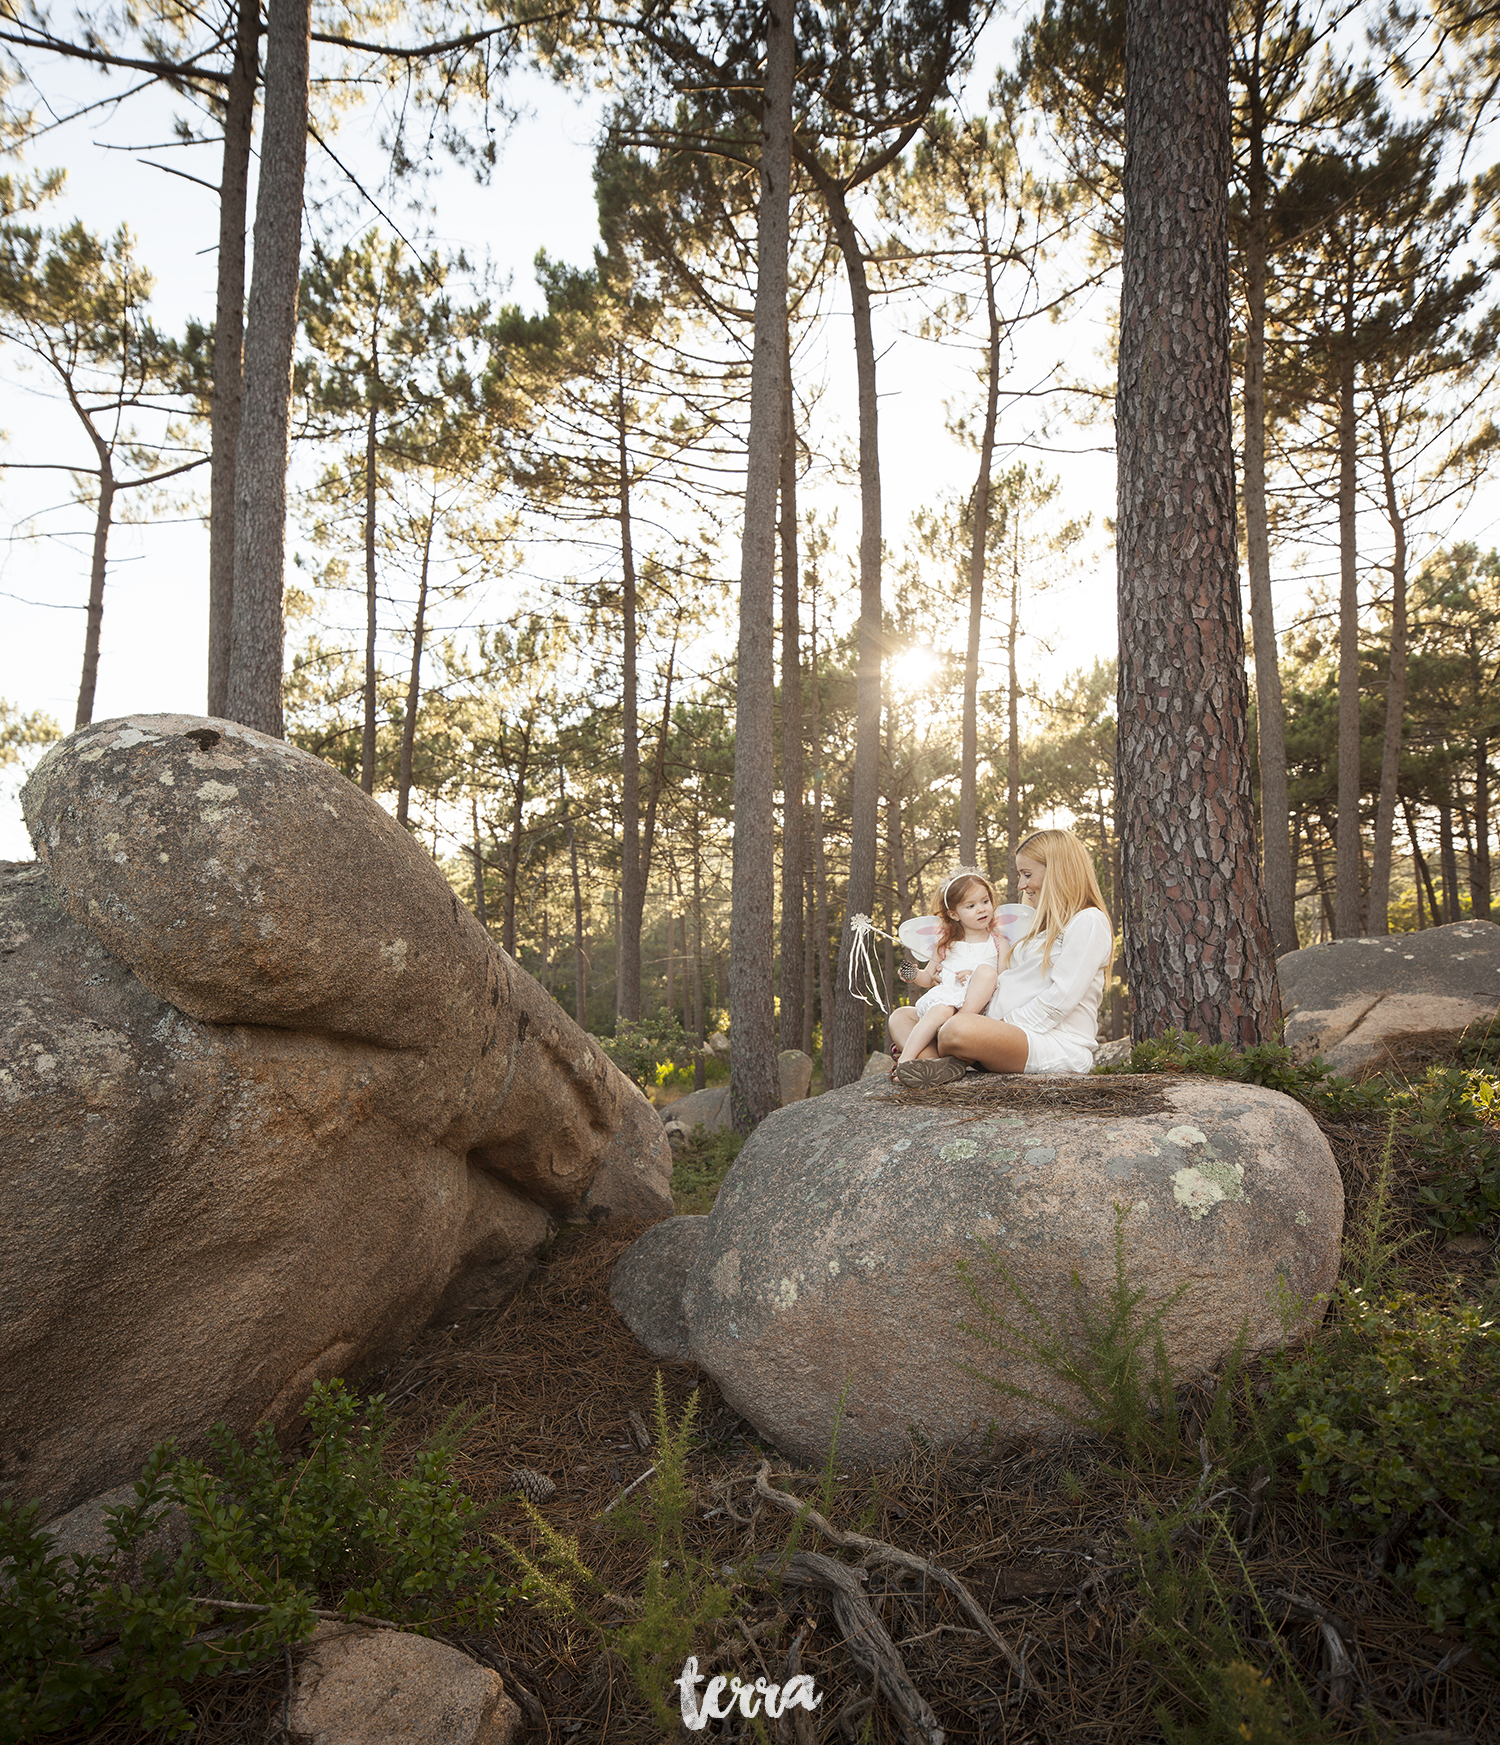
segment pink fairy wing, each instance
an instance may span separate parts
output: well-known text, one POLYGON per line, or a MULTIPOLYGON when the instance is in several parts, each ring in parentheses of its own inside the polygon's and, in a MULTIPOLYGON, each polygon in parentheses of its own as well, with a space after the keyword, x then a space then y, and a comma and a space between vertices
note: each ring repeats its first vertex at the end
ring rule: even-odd
POLYGON ((1008 939, 1013 945, 1028 931, 1035 917, 1035 911, 1027 905, 1006 903, 997 907, 991 925, 991 931, 1008 939))
POLYGON ((944 923, 940 917, 933 915, 924 915, 911 918, 901 924, 897 933, 901 944, 924 962, 930 961, 935 954, 944 930, 944 923))

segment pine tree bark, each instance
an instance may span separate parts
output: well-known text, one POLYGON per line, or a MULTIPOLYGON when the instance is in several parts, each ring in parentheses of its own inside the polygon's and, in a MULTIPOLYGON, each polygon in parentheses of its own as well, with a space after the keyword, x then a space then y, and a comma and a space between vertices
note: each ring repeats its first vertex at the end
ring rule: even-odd
POLYGON ((308 111, 310 0, 268 0, 264 106, 252 273, 244 346, 244 388, 235 478, 235 547, 230 668, 225 716, 275 737, 282 738, 283 598, 290 401, 299 287, 301 228, 308 111))
POLYGON ((559 766, 559 789, 561 806, 567 818, 567 834, 573 906, 575 973, 575 1017, 580 1029, 586 1029, 587 975, 588 967, 581 882, 575 827, 568 806, 564 771, 559 766))
POLYGON ((729 995, 731 1047, 730 1115, 736 1130, 747 1134, 779 1105, 773 996, 774 894, 773 610, 777 488, 783 449, 793 83, 795 76, 794 0, 769 0, 757 235, 757 274, 745 510, 741 563, 736 713, 729 995))
POLYGON ((1289 829, 1290 813, 1285 735, 1285 714, 1271 589, 1265 471, 1265 399, 1264 372, 1267 283, 1267 179, 1264 152, 1265 108, 1258 47, 1251 63, 1248 94, 1249 160, 1245 248, 1246 326, 1243 388, 1245 520, 1256 691, 1261 808, 1262 875, 1274 948, 1278 956, 1297 949, 1294 878, 1289 829))
POLYGON ((209 581, 208 715, 222 718, 225 712, 230 660, 234 556, 234 486, 243 386, 244 301, 248 183, 259 54, 259 0, 239 0, 233 61, 226 90, 223 152, 221 169, 215 324, 212 356, 209 581))
POLYGON ((398 767, 398 789, 397 822, 404 827, 407 823, 413 764, 415 731, 420 699, 420 676, 430 569, 430 558, 435 518, 435 501, 427 521, 419 583, 419 592, 414 624, 412 658, 398 767))
POLYGON ((534 713, 527 716, 522 727, 516 774, 513 783, 511 837, 507 853, 503 907, 502 946, 514 958, 516 954, 516 904, 522 841, 524 833, 524 811, 529 762, 534 725, 534 713))
POLYGON ((75 715, 75 730, 91 723, 95 703, 102 627, 102 616, 107 569, 107 544, 112 521, 112 507, 117 488, 108 447, 95 436, 94 443, 100 464, 98 473, 99 489, 91 562, 90 587, 86 615, 86 634, 78 698, 75 715))
POLYGON ((1247 704, 1234 497, 1227 230, 1230 131, 1227 0, 1127 0, 1125 222, 1117 410, 1120 657, 1117 772, 1125 953, 1138 1041, 1176 1026, 1209 1040, 1241 1046, 1272 1039, 1281 1016, 1272 944, 1257 867, 1247 741, 1247 704))
POLYGON ((376 649, 378 625, 376 549, 378 460, 378 333, 371 333, 372 372, 370 405, 367 418, 364 493, 364 534, 366 606, 365 657, 360 787, 367 794, 373 794, 376 750, 376 706, 377 696, 376 649))
POLYGON ((804 921, 803 894, 806 847, 800 629, 795 412, 790 369, 790 333, 788 324, 784 376, 784 417, 779 496, 782 626, 781 677, 782 715, 782 783, 783 805, 780 958, 779 1044, 783 1050, 802 1047, 804 1026, 804 921))
POLYGON ((475 908, 476 918, 481 926, 487 930, 487 922, 484 877, 484 864, 477 807, 477 798, 471 798, 472 831, 472 850, 475 908))
POLYGON ((1019 511, 1016 532, 1017 547, 1013 565, 1010 595, 1010 611, 1007 641, 1007 830, 1006 901, 1012 903, 1018 901, 1018 876, 1014 858, 1020 841, 1020 774, 1017 643, 1019 630, 1019 511))
POLYGON ((850 287, 856 359, 861 507, 860 567, 860 605, 856 691, 856 743, 851 802, 851 843, 845 922, 840 941, 832 1018, 824 1017, 824 1084, 829 1090, 858 1079, 864 1070, 869 1009, 847 990, 853 936, 846 922, 852 914, 874 912, 878 836, 882 639, 881 579, 882 511, 878 437, 878 400, 870 299, 861 243, 839 186, 824 178, 823 191, 850 287))
POLYGON ((973 501, 970 565, 970 602, 964 680, 961 758, 959 856, 964 865, 976 864, 978 841, 977 796, 977 701, 980 639, 990 516, 991 473, 998 412, 999 355, 1001 340, 993 261, 987 246, 984 255, 986 310, 988 323, 986 408, 980 447, 980 460, 973 501))
POLYGON ((622 371, 616 406, 616 420, 622 601, 622 773, 621 806, 622 838, 619 902, 618 977, 616 1000, 617 1017, 630 1021, 641 1020, 641 943, 645 890, 641 859, 640 796, 637 646, 638 589, 634 560, 628 436, 622 371))
POLYGON ((1391 872, 1404 712, 1407 691, 1408 627, 1407 621, 1406 526, 1396 494, 1388 433, 1383 417, 1377 416, 1387 517, 1393 535, 1391 627, 1388 660, 1388 680, 1380 784, 1374 834, 1367 930, 1372 935, 1388 935, 1391 872))
POLYGON ((1335 938, 1357 937, 1361 934, 1360 729, 1359 648, 1356 522, 1356 428, 1353 306, 1351 286, 1346 304, 1343 340, 1339 360, 1339 471, 1338 510, 1340 555, 1339 663, 1338 668, 1338 749, 1335 890, 1335 938))

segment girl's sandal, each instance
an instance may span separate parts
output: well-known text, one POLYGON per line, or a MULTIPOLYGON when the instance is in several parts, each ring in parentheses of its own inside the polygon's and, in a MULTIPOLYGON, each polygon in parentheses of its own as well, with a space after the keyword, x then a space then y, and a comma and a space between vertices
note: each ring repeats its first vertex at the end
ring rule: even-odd
POLYGON ((957 1082, 965 1076, 967 1064, 956 1057, 941 1057, 936 1059, 922 1058, 900 1063, 896 1068, 894 1076, 897 1084, 906 1088, 933 1088, 957 1082))

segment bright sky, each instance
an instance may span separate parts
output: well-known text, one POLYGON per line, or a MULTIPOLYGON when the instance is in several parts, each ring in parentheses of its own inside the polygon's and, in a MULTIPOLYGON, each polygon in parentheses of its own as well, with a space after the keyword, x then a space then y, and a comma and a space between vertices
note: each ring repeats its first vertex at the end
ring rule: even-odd
MULTIPOLYGON (((152 313, 168 332, 212 315, 216 200, 212 192, 141 162, 147 158, 214 182, 217 148, 159 149, 182 105, 153 92, 57 127, 35 145, 27 168, 65 167, 66 191, 45 216, 51 225, 76 217, 99 232, 127 222, 158 281, 152 313)), ((521 304, 540 302, 530 265, 537 249, 585 265, 596 240, 591 167, 600 103, 575 99, 536 75, 524 75, 510 86, 525 113, 506 139, 490 184, 448 165, 427 184, 425 219, 397 211, 402 227, 424 225, 428 242, 492 257, 521 304)), ((87 585, 90 513, 69 501, 67 473, 0 473, 0 697, 25 710, 46 710, 68 729, 76 706, 87 585)), ((95 720, 136 711, 202 711, 205 705, 206 532, 188 503, 164 521, 116 527, 112 535, 95 720)), ((972 485, 973 458, 944 431, 945 401, 973 404, 975 387, 958 357, 900 332, 894 307, 879 317, 883 491, 886 543, 895 558, 914 509, 972 485)), ((1031 656, 1047 683, 1114 650, 1114 558, 1099 524, 1115 503, 1108 425, 1056 439, 1062 451, 1036 457, 1062 476, 1067 514, 1092 514, 1096 530, 1077 580, 1044 599, 1034 622, 1043 644, 1031 656)), ((83 435, 34 374, 17 371, 15 357, 0 355, 0 461, 84 460, 83 435)), ((853 366, 847 305, 837 301, 806 362, 828 378, 813 441, 827 455, 854 451, 853 366)), ((1062 353, 1076 371, 1098 375, 1110 294, 1104 291, 1062 327, 1041 330, 1023 367, 1037 377, 1062 353)), ((122 84, 72 62, 44 67, 45 97, 59 116, 99 99, 122 84)), ((837 508, 839 545, 850 561, 825 566, 835 587, 850 581, 858 524, 858 494, 851 488, 812 499, 824 513, 837 508)), ((334 146, 370 187, 380 180, 380 163, 366 116, 345 117, 334 146)), ((1011 15, 991 26, 982 42, 967 102, 977 108, 1018 27, 1011 15)), ((29 857, 13 780, 0 791, 0 857, 29 857)), ((317 220, 340 241, 363 232, 370 210, 348 205, 317 220)), ((326 187, 337 179, 331 164, 312 146, 309 171, 326 187)), ((1496 537, 1490 514, 1473 537, 1496 537)), ((1298 599, 1304 584, 1292 577, 1287 598, 1298 599)))

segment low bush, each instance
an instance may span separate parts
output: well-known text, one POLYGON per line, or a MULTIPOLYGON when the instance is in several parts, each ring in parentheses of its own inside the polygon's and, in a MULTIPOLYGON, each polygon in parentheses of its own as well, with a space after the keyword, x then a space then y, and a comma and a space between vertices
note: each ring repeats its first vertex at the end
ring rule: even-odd
POLYGON ((471 1535, 478 1513, 450 1472, 454 1425, 418 1454, 406 1476, 390 1475, 382 1459, 386 1435, 381 1401, 360 1404, 340 1382, 317 1385, 307 1405, 310 1452, 291 1460, 265 1428, 245 1447, 219 1426, 210 1463, 179 1457, 170 1443, 157 1446, 136 1485, 136 1503, 106 1513, 112 1553, 78 1560, 57 1554, 33 1503, 0 1500, 0 1738, 19 1741, 116 1717, 178 1734, 195 1726, 182 1693, 198 1677, 250 1665, 311 1634, 318 1613, 371 1616, 410 1628, 490 1629, 507 1596, 471 1535), (192 1530, 188 1546, 175 1558, 147 1549, 154 1529, 176 1508, 192 1530), (121 1573, 138 1557, 143 1572, 133 1587, 121 1573))
POLYGON ((732 1129, 708 1130, 700 1126, 696 1128, 674 1163, 671 1185, 674 1207, 679 1214, 702 1214, 711 1209, 720 1186, 744 1144, 744 1137, 732 1129))

